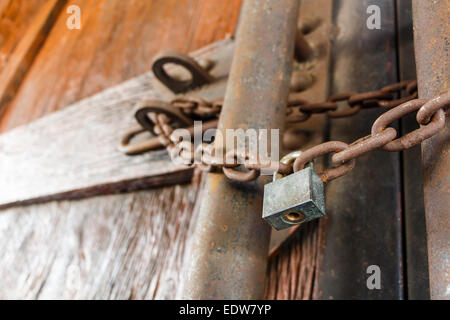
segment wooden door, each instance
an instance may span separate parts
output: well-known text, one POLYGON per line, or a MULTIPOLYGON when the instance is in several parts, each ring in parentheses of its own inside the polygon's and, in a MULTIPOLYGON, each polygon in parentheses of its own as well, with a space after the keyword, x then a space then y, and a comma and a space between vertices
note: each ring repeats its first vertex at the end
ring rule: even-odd
MULTIPOLYGON (((237 24, 241 0, 226 1, 194 0, 0 0, 0 160, 0 298, 53 299, 169 299, 175 297, 201 194, 201 174, 172 164, 163 150, 129 158, 115 150, 121 135, 133 123, 133 105, 142 98, 168 98, 155 87, 150 69, 153 56, 162 49, 173 49, 213 59, 234 48, 231 38, 237 24), (68 29, 67 20, 73 13, 70 6, 78 6, 81 16, 81 29, 68 29)), ((400 160, 404 161, 406 169, 416 166, 420 159, 417 148, 401 158, 396 154, 380 154, 361 160, 351 175, 328 189, 330 217, 307 225, 282 247, 277 257, 269 261, 265 297, 280 299, 341 298, 404 298, 407 289, 409 297, 427 297, 426 259, 422 220, 413 220, 421 211, 419 190, 410 187, 411 175, 402 174, 400 160), (363 267, 381 257, 385 274, 384 292, 367 291, 363 267), (369 222, 384 233, 386 228, 379 224, 380 216, 391 232, 386 236, 369 238, 364 232, 369 222), (354 180, 361 181, 373 204, 366 210, 366 198, 355 199, 354 180), (373 183, 365 178, 369 172, 374 181, 385 181, 385 167, 393 172, 388 186, 373 183), (389 255, 374 253, 378 248, 389 248, 389 255), (387 190, 387 200, 374 197, 387 190), (409 205, 403 205, 405 195, 409 205)), ((357 23, 364 22, 365 7, 357 0, 335 0, 334 5, 334 28, 319 31, 326 40, 334 39, 333 63, 329 74, 332 91, 377 89, 391 81, 404 80, 404 70, 410 70, 412 42, 402 36, 396 44, 396 37, 410 26, 410 14, 394 15, 410 5, 409 0, 375 1, 383 8, 385 28, 380 31, 361 30, 357 23), (396 45, 403 49, 397 62, 396 45), (347 18, 358 11, 358 21, 347 18), (386 51, 378 51, 381 38, 386 51), (352 42, 359 50, 347 51, 352 42), (360 54, 370 47, 372 54, 360 54), (364 68, 353 66, 357 60, 364 68)), ((329 129, 330 138, 352 140, 365 134, 366 124, 376 118, 376 110, 347 120, 334 120, 329 129)), ((321 66, 321 95, 326 93, 328 63, 321 66)), ((228 60, 215 71, 224 75, 228 60)), ((319 1, 302 1, 303 9, 319 1)), ((317 42, 317 48, 324 50, 323 42, 317 42)), ((310 11, 305 9, 302 14, 307 17, 310 11)))
POLYGON ((186 53, 232 36, 238 18, 241 1, 170 0, 166 1, 118 0, 32 0, 1 0, 0 5, 0 94, 1 168, 3 180, 0 184, 2 199, 0 219, 0 240, 2 251, 0 258, 0 298, 53 299, 139 299, 174 298, 195 207, 197 203, 200 177, 191 180, 192 173, 168 167, 169 179, 153 176, 171 163, 159 152, 153 160, 146 157, 132 160, 128 169, 118 157, 88 157, 99 151, 98 147, 110 148, 113 140, 111 129, 119 131, 130 125, 126 120, 121 128, 108 128, 108 124, 131 115, 132 102, 153 90, 147 81, 152 58, 160 49, 174 49, 186 53), (81 15, 81 29, 68 29, 67 20, 73 12, 69 8, 74 5, 79 6, 81 15), (85 141, 79 141, 79 132, 87 132, 97 122, 98 127, 85 136, 85 141), (137 189, 143 191, 119 193, 137 189), (52 175, 55 179, 51 182, 47 178, 52 175), (92 172, 83 171, 89 166, 92 172), (147 162, 151 160, 153 168, 147 162))

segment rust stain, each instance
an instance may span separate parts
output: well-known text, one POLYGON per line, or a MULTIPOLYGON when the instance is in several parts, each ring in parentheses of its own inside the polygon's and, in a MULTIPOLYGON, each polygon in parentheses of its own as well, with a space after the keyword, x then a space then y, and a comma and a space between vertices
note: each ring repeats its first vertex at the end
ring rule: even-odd
MULTIPOLYGON (((450 133, 448 125, 442 132, 422 144, 424 176, 424 193, 428 248, 431 299, 450 299, 448 272, 444 271, 448 268, 450 255, 448 244, 450 225, 450 212, 448 205, 450 199, 449 188, 450 182, 448 178, 450 162, 448 158, 449 140, 450 133)), ((415 37, 415 49, 416 61, 419 84, 419 98, 428 99, 448 89, 448 80, 450 76, 450 71, 448 67, 448 56, 450 41, 448 32, 449 28, 448 10, 450 0, 431 1, 413 0, 413 13, 415 37)))

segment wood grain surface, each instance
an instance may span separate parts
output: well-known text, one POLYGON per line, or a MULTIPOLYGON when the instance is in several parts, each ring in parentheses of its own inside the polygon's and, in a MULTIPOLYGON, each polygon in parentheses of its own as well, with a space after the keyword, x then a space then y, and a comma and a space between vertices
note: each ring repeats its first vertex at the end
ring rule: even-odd
MULTIPOLYGON (((189 233, 190 224, 195 223, 194 207, 199 196, 199 179, 195 179, 191 185, 170 187, 118 195, 101 196, 77 201, 56 201, 44 204, 0 210, 0 224, 3 253, 0 257, 0 297, 28 299, 45 298, 61 299, 92 298, 115 299, 130 299, 174 298, 189 233)), ((152 57, 158 50, 173 49, 189 52, 212 42, 220 40, 233 33, 239 12, 241 0, 223 1, 195 0, 149 0, 143 1, 103 0, 69 1, 67 5, 79 4, 82 12, 82 30, 68 30, 65 26, 67 15, 63 11, 32 64, 0 123, 0 131, 4 132, 42 117, 100 91, 149 71, 152 57)), ((22 29, 11 28, 14 39, 19 39, 28 26, 27 18, 22 18, 22 29)), ((0 0, 0 14, 4 12, 8 0, 0 0)), ((14 148, 29 148, 24 144, 14 148)), ((1 32, 3 44, 6 36, 1 32)))
MULTIPOLYGON (((153 99, 168 101, 175 96, 167 90, 157 90, 154 86, 157 82, 151 71, 75 104, 70 107, 47 116, 27 125, 14 129, 0 136, 0 198, 0 208, 46 200, 78 198, 100 194, 128 191, 155 185, 156 180, 162 185, 188 182, 192 173, 190 168, 173 163, 164 149, 133 156, 123 154, 118 147, 124 133, 135 124, 134 113, 136 103, 142 100, 153 99), (166 180, 161 175, 169 174, 166 180)), ((233 55, 234 47, 233 41, 229 39, 204 47, 192 56, 206 58, 216 63, 210 73, 217 79, 214 84, 203 87, 190 94, 212 100, 224 97, 226 79, 233 55)))
POLYGON ((9 60, 13 58, 12 54, 21 41, 24 33, 29 29, 29 25, 32 24, 41 7, 42 0, 2 0, 0 3, 0 70, 3 70, 8 63, 9 60))
POLYGON ((152 58, 156 53, 164 49, 173 49, 186 53, 191 52, 208 44, 225 38, 234 32, 240 8, 241 0, 222 1, 188 0, 69 0, 66 5, 79 5, 81 12, 81 30, 69 30, 66 26, 66 21, 69 16, 64 9, 55 23, 20 87, 14 99, 8 106, 0 122, 0 132, 28 123, 54 111, 65 107, 85 98, 150 70, 152 58))
POLYGON ((2 115, 7 105, 14 97, 25 75, 28 71, 45 40, 49 31, 52 27, 66 1, 60 0, 50 0, 45 2, 39 1, 5 1, 0 18, 1 27, 0 50, 0 87, 0 116, 2 115), (28 25, 24 23, 24 20, 30 20, 28 25))
MULTIPOLYGON (((35 298, 161 299, 174 298, 182 269, 185 250, 188 246, 190 227, 195 221, 195 206, 200 200, 198 176, 190 186, 180 186, 116 195, 102 196, 76 201, 60 201, 20 208, 2 210, 0 216, 2 246, 5 253, 0 260, 0 274, 5 280, 0 283, 0 298, 35 298)), ((68 1, 68 4, 79 4, 82 11, 82 30, 70 30, 66 28, 64 11, 56 22, 8 110, 0 123, 0 131, 6 131, 68 106, 78 100, 148 71, 152 55, 161 49, 176 49, 187 52, 222 38, 234 31, 241 1, 103 1, 68 1)), ((29 176, 25 178, 24 190, 40 193, 39 186, 52 186, 45 177, 45 163, 65 164, 72 155, 66 153, 68 143, 64 136, 77 138, 78 129, 73 127, 72 116, 79 120, 83 132, 89 132, 89 119, 105 124, 110 119, 106 113, 88 116, 88 109, 117 109, 124 95, 136 100, 139 94, 133 96, 139 86, 145 94, 149 89, 148 74, 129 82, 121 89, 115 89, 75 104, 64 114, 55 114, 32 125, 12 130, 6 150, 21 156, 7 160, 16 173, 23 171, 42 178, 34 186, 29 176), (37 152, 30 158, 28 149, 45 150, 45 143, 38 138, 54 136, 53 120, 60 123, 59 128, 66 126, 67 133, 48 144, 51 148, 41 155, 37 152), (109 104, 104 101, 105 94, 114 96, 109 104), (52 154, 51 149, 63 153, 52 154)), ((314 222, 296 233, 269 265, 265 297, 269 299, 307 299, 312 297, 316 272, 319 262, 320 230, 314 222)), ((72 173, 71 181, 83 180, 84 175, 72 173)), ((126 113, 114 112, 112 117, 116 121, 126 113)), ((92 169, 101 170, 101 163, 93 163, 92 169)), ((92 135, 100 127, 92 122, 92 135)), ((54 181, 62 181, 60 176, 56 176, 54 181)), ((83 169, 82 160, 77 167, 83 169)), ((2 190, 9 190, 4 183, 2 190)), ((87 192, 85 196, 96 194, 87 192)))
POLYGON ((63 201, 29 207, 4 210, 0 215, 0 249, 2 253, 0 257, 0 299, 174 299, 182 272, 185 249, 189 244, 190 227, 195 223, 195 206, 200 195, 200 176, 196 176, 190 185, 170 187, 119 195, 102 196, 78 201, 63 201))

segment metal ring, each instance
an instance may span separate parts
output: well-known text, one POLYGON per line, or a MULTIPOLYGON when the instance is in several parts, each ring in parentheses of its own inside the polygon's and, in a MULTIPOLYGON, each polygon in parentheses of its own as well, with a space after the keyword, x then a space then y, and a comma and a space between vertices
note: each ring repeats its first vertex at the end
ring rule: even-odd
POLYGON ((402 104, 412 100, 416 99, 418 95, 417 92, 413 93, 413 94, 406 97, 390 101, 386 100, 380 101, 379 104, 380 107, 386 109, 391 109, 396 107, 402 104))
POLYGON ((142 127, 150 132, 155 135, 154 129, 155 123, 149 119, 148 115, 149 113, 164 114, 174 121, 180 122, 181 126, 190 126, 193 124, 193 120, 185 116, 179 109, 174 107, 167 103, 157 100, 148 100, 139 102, 137 106, 137 110, 135 113, 135 117, 137 121, 142 127))
POLYGON ((376 107, 371 105, 367 105, 367 101, 372 100, 388 100, 392 99, 392 95, 391 93, 387 91, 377 90, 378 91, 373 91, 369 92, 356 94, 351 96, 348 100, 348 102, 350 106, 355 105, 361 105, 362 108, 367 108, 376 107))
MULTIPOLYGON (((346 143, 338 141, 330 141, 316 146, 309 149, 305 151, 295 160, 294 165, 294 172, 296 172, 303 169, 307 163, 312 161, 318 157, 327 154, 331 152, 338 152, 344 150, 349 146, 346 143)), ((354 159, 349 161, 336 167, 326 169, 318 175, 324 183, 332 180, 344 175, 353 169, 356 162, 354 159)))
POLYGON ((293 123, 302 122, 307 120, 311 117, 311 113, 302 112, 300 109, 300 105, 301 106, 309 103, 305 100, 301 98, 300 98, 298 94, 291 94, 289 97, 287 106, 286 111, 286 122, 289 123, 293 123))
POLYGON ((216 102, 208 102, 202 98, 196 97, 177 97, 170 101, 170 104, 182 109, 184 113, 190 115, 190 116, 194 115, 201 119, 216 117, 221 110, 221 105, 216 102))
MULTIPOLYGON (((359 112, 361 108, 361 105, 357 104, 354 105, 347 109, 339 110, 339 108, 333 111, 333 110, 327 112, 327 115, 332 118, 338 118, 351 116, 359 112)), ((357 93, 351 92, 346 92, 348 93, 343 93, 334 95, 327 99, 331 102, 337 102, 347 100, 352 96, 356 94, 357 93)))
POLYGON ((450 90, 430 100, 423 105, 419 110, 416 116, 417 122, 422 125, 425 125, 429 123, 431 118, 437 110, 442 109, 448 108, 450 104, 450 90))
POLYGON ((411 80, 407 80, 403 81, 388 85, 382 88, 381 91, 387 91, 392 93, 400 91, 405 90, 407 87, 411 82, 411 80))
POLYGON ((197 97, 180 96, 173 99, 168 103, 182 109, 185 108, 192 108, 197 106, 201 104, 204 105, 213 105, 204 99, 199 97, 197 97))
POLYGON ((135 125, 127 131, 125 133, 122 137, 120 144, 118 148, 119 151, 128 155, 134 155, 142 153, 162 146, 158 138, 159 137, 152 137, 144 141, 132 143, 131 142, 134 137, 142 133, 147 131, 139 125, 135 125))
POLYGON ((310 103, 302 105, 299 107, 300 111, 308 113, 319 113, 336 110, 338 107, 336 103, 328 101, 329 102, 314 103, 310 103))
POLYGON ((208 150, 211 156, 214 156, 215 149, 213 144, 201 143, 196 149, 194 153, 194 161, 200 160, 200 162, 196 164, 201 170, 207 172, 211 172, 213 169, 213 165, 209 163, 206 162, 204 158, 205 156, 203 151, 208 150))
POLYGON ((193 112, 193 110, 197 107, 198 103, 198 102, 193 100, 184 98, 183 97, 179 97, 174 99, 173 99, 168 103, 173 106, 182 110, 183 113, 190 116, 193 112))
POLYGON ((400 82, 383 87, 380 91, 385 91, 393 93, 398 92, 404 90, 408 93, 408 97, 400 98, 395 100, 389 101, 380 101, 379 103, 380 107, 387 109, 391 109, 409 101, 418 98, 417 89, 417 80, 406 80, 400 82))
POLYGON ((156 77, 166 86, 175 93, 180 93, 191 90, 200 86, 213 82, 214 78, 192 58, 190 56, 174 51, 163 51, 154 58, 152 65, 152 70, 156 77), (188 70, 191 75, 191 79, 187 80, 179 80, 172 77, 167 73, 163 66, 168 63, 172 63, 180 65, 188 70))
POLYGON ((341 151, 334 154, 331 159, 333 164, 338 165, 342 164, 353 159, 355 159, 365 153, 383 146, 394 139, 397 134, 396 130, 393 128, 388 128, 374 135, 370 135, 360 139, 349 145, 349 147, 341 151))
POLYGON ((406 87, 406 92, 410 95, 412 95, 415 91, 417 94, 418 84, 417 80, 412 80, 406 87))
MULTIPOLYGON (((407 149, 421 142, 437 133, 445 124, 445 112, 440 108, 435 114, 429 124, 411 132, 406 135, 392 141, 382 147, 383 150, 393 152, 407 149)), ((384 130, 388 125, 406 115, 420 109, 425 104, 427 100, 421 99, 417 99, 405 103, 395 108, 388 111, 380 116, 374 123, 372 127, 372 136, 384 130)))
POLYGON ((233 149, 226 153, 226 164, 228 164, 232 158, 234 167, 226 167, 225 164, 222 169, 224 174, 230 179, 239 181, 246 182, 252 181, 258 178, 260 174, 260 170, 256 169, 251 169, 246 172, 235 170, 236 164, 239 165, 239 159, 244 160, 241 162, 245 163, 249 155, 247 150, 233 149))
POLYGON ((289 170, 284 173, 280 172, 280 170, 275 171, 273 175, 273 181, 277 180, 277 179, 279 175, 283 176, 288 174, 292 172, 293 171, 292 164, 302 153, 302 151, 298 150, 297 150, 283 156, 279 163, 289 168, 289 170))
POLYGON ((293 107, 286 109, 291 111, 286 118, 286 122, 289 123, 293 123, 302 122, 307 120, 311 117, 311 113, 305 113, 301 111, 299 107, 295 108, 295 110, 293 107))
POLYGON ((254 169, 248 170, 250 171, 244 172, 238 171, 232 168, 228 168, 224 167, 222 169, 224 174, 230 179, 243 182, 247 182, 252 181, 258 178, 260 174, 259 170, 254 169))
POLYGON ((291 93, 288 98, 288 101, 287 106, 293 107, 303 105, 309 103, 308 101, 302 98, 303 94, 301 93, 291 93))

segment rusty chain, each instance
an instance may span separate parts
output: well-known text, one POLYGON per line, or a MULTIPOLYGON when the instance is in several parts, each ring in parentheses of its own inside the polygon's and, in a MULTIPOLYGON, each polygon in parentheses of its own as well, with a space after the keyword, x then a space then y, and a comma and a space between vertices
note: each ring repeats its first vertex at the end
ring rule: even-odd
MULTIPOLYGON (((183 114, 191 116, 196 119, 205 119, 216 118, 220 113, 221 101, 209 102, 202 99, 176 98, 167 105, 161 104, 152 108, 157 109, 165 113, 158 113, 151 109, 147 110, 141 108, 142 112, 153 124, 151 130, 157 137, 159 141, 168 151, 172 158, 180 158, 184 164, 191 165, 195 159, 199 159, 197 165, 201 170, 210 172, 222 169, 225 175, 231 179, 242 181, 250 181, 255 179, 259 176, 261 167, 263 163, 257 154, 242 150, 233 150, 221 155, 216 154, 217 149, 212 144, 202 143, 194 151, 194 144, 188 141, 184 141, 184 136, 170 125, 171 119, 170 115, 175 115, 177 110, 181 109, 183 114), (232 170, 240 165, 241 161, 248 170, 244 172, 232 170)), ((275 168, 279 167, 280 172, 286 174, 291 173, 293 167, 273 162, 270 164, 275 168)))
POLYGON ((331 118, 339 118, 353 116, 361 110, 375 107, 387 109, 372 125, 371 134, 350 144, 338 141, 329 141, 313 147, 303 152, 290 164, 263 159, 255 152, 237 149, 226 152, 220 152, 216 155, 217 150, 212 144, 202 143, 194 151, 194 143, 183 141, 183 139, 171 125, 172 117, 180 110, 184 116, 197 120, 217 119, 222 107, 223 99, 210 102, 200 98, 184 97, 176 98, 169 103, 171 110, 167 111, 169 107, 144 110, 143 115, 148 116, 152 123, 150 127, 144 127, 156 135, 160 143, 165 146, 171 156, 178 156, 190 166, 196 159, 198 168, 208 172, 220 170, 230 179, 241 181, 250 181, 258 178, 262 169, 278 168, 278 172, 285 175, 302 170, 306 164, 321 156, 332 153, 331 162, 334 166, 317 173, 324 183, 346 174, 352 170, 358 157, 373 150, 380 148, 386 151, 401 151, 412 147, 433 136, 445 126, 446 113, 450 104, 450 90, 430 100, 417 99, 417 81, 403 81, 385 87, 379 90, 362 93, 349 92, 330 96, 328 100, 321 103, 311 103, 300 98, 298 94, 290 94, 286 114, 286 121, 290 123, 307 121, 315 113, 325 113, 331 118), (416 118, 421 127, 399 138, 395 129, 388 125, 410 113, 418 111, 416 118), (408 95, 403 98, 393 99, 393 94, 404 90, 408 95), (344 109, 338 108, 338 102, 346 102, 348 107, 344 109), (239 169, 241 162, 246 171, 239 169))

